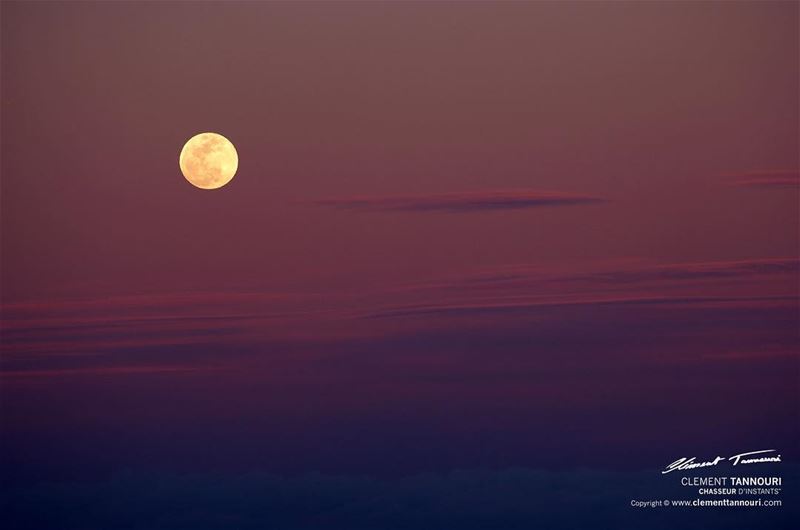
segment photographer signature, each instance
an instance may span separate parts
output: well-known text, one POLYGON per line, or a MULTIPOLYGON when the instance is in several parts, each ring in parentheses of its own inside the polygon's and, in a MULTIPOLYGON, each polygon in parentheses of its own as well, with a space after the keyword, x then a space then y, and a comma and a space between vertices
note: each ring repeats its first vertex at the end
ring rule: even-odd
POLYGON ((718 456, 712 460, 699 462, 696 461, 696 457, 687 458, 683 457, 668 465, 661 473, 666 474, 675 471, 681 471, 699 468, 715 466, 724 461, 731 461, 733 466, 741 464, 749 464, 775 462, 781 462, 781 455, 760 456, 754 457, 754 455, 765 455, 769 453, 776 453, 775 449, 770 449, 737 454, 727 458, 718 456))

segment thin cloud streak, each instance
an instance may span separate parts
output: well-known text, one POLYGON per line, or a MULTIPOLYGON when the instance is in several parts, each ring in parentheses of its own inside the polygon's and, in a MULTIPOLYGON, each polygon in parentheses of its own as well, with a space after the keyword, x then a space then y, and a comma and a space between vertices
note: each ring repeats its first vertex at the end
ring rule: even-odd
POLYGON ((376 212, 380 211, 411 212, 436 212, 463 213, 479 211, 525 209, 554 206, 570 206, 594 204, 606 202, 603 198, 559 192, 525 190, 515 191, 488 191, 417 195, 377 196, 358 196, 317 200, 314 204, 341 209, 376 212))
POLYGON ((764 170, 725 175, 731 185, 744 188, 796 188, 800 187, 800 170, 764 170))
POLYGON ((795 302, 795 297, 789 296, 759 297, 699 297, 642 297, 536 301, 504 302, 491 302, 455 305, 428 305, 393 308, 374 312, 364 316, 364 318, 390 318, 433 315, 462 315, 509 314, 522 313, 544 309, 571 306, 690 306, 721 307, 738 304, 751 309, 765 305, 795 302))
POLYGON ((498 284, 538 283, 542 285, 554 283, 607 284, 632 284, 648 282, 662 282, 709 281, 727 279, 749 279, 786 276, 800 274, 800 259, 787 257, 764 259, 679 263, 662 265, 649 265, 645 264, 623 267, 615 267, 592 271, 578 271, 567 273, 561 273, 532 266, 501 267, 488 270, 450 282, 448 286, 467 285, 478 285, 488 287, 498 284))

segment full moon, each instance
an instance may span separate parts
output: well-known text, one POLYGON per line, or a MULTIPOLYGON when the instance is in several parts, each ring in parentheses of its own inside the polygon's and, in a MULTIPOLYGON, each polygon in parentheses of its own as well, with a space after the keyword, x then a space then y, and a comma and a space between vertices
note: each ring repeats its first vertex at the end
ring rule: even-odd
POLYGON ((187 180, 196 187, 203 189, 217 189, 229 183, 236 173, 238 166, 238 154, 232 143, 222 135, 211 132, 206 132, 195 135, 188 140, 181 151, 179 158, 179 165, 182 173, 187 180))

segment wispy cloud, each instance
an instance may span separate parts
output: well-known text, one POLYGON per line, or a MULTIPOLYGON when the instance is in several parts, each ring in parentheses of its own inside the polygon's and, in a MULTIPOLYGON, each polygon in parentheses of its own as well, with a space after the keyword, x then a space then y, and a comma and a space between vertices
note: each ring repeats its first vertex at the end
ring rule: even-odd
POLYGON ((519 190, 510 191, 487 191, 416 195, 374 196, 358 196, 322 199, 314 202, 319 205, 349 210, 374 211, 439 212, 461 213, 479 211, 537 208, 551 206, 569 206, 593 204, 604 202, 603 198, 591 196, 549 191, 519 190))
POLYGON ((741 260, 685 263, 662 265, 643 265, 612 269, 564 274, 548 274, 536 269, 525 270, 525 268, 501 270, 479 276, 480 281, 484 283, 493 280, 503 282, 535 279, 541 281, 623 284, 641 282, 664 281, 682 281, 728 279, 754 277, 796 275, 800 272, 800 258, 772 258, 771 259, 741 260))
POLYGON ((3 308, 0 370, 8 377, 144 373, 193 367, 200 369, 238 368, 267 361, 293 366, 295 356, 326 371, 333 357, 344 356, 364 370, 377 351, 385 362, 396 353, 399 365, 415 369, 414 352, 447 357, 455 343, 460 349, 477 347, 473 337, 480 329, 487 337, 482 346, 487 353, 517 348, 527 357, 533 344, 540 351, 563 348, 580 339, 581 347, 603 359, 609 351, 620 351, 624 340, 630 340, 634 349, 647 342, 682 353, 709 356, 740 352, 762 354, 766 346, 783 355, 795 346, 798 258, 785 258, 685 263, 659 265, 625 262, 572 270, 537 268, 533 266, 503 267, 404 288, 387 287, 356 297, 346 292, 296 298, 289 295, 220 293, 15 304, 3 308), (507 336, 517 336, 520 343, 508 345, 507 336), (471 337, 469 346, 460 337, 471 337))
POLYGON ((551 299, 549 300, 491 301, 463 304, 435 304, 399 307, 385 310, 381 310, 365 315, 365 318, 382 318, 433 315, 486 315, 493 314, 506 315, 530 313, 546 309, 554 309, 560 307, 593 307, 658 306, 703 307, 707 308, 724 307, 744 307, 750 309, 769 307, 774 304, 781 306, 792 306, 795 298, 791 296, 761 297, 715 297, 700 296, 696 297, 643 297, 551 299))
POLYGON ((760 170, 754 171, 724 175, 730 184, 738 187, 749 188, 796 188, 800 187, 800 170, 760 170))
MULTIPOLYGON (((125 441, 158 439, 160 434, 217 431, 230 466, 255 458, 271 467, 274 462, 341 462, 357 467, 365 454, 377 455, 378 465, 406 471, 420 456, 408 439, 432 439, 424 462, 446 461, 466 435, 501 432, 500 438, 482 438, 481 451, 523 459, 539 453, 550 462, 550 439, 567 440, 581 432, 581 442, 594 447, 647 447, 646 440, 658 439, 671 448, 711 418, 739 437, 739 424, 760 419, 776 441, 793 440, 789 424, 770 420, 791 416, 798 358, 796 284, 792 261, 776 260, 774 264, 729 262, 642 267, 633 277, 657 278, 646 282, 599 278, 587 282, 547 278, 580 276, 556 269, 528 284, 468 283, 415 291, 386 288, 364 297, 326 292, 320 299, 219 294, 70 302, 6 308, 0 358, 0 386, 38 399, 19 399, 9 423, 27 429, 31 419, 75 432, 62 418, 104 418, 95 428, 125 441), (666 395, 675 409, 694 411, 691 415, 655 415, 666 395), (354 440, 352 450, 341 452, 341 440, 354 440), (46 413, 35 416, 40 403, 47 403, 46 413), (631 427, 630 417, 645 418, 631 427), (542 442, 542 424, 549 437, 542 442)), ((72 446, 97 447, 93 444, 72 444, 53 457, 57 461, 77 461, 72 446)), ((29 454, 27 444, 4 452, 11 461, 30 462, 15 456, 29 454)), ((160 454, 171 465, 178 453, 160 454)), ((585 264, 584 277, 599 271, 585 264)), ((617 270, 635 271, 629 262, 617 270)))

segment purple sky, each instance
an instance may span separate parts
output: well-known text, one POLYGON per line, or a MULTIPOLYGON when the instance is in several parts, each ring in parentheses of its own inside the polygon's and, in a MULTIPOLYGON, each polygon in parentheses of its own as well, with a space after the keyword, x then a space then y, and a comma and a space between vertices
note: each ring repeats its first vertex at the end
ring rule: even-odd
POLYGON ((160 3, 35 3, 2 5, 2 357, 3 465, 14 477, 93 476, 126 468, 397 473, 476 467, 649 467, 682 451, 721 451, 780 446, 788 454, 798 449, 798 208, 799 200, 798 3, 160 3), (202 131, 218 131, 236 144, 240 167, 233 183, 217 191, 196 190, 180 175, 177 156, 186 139, 202 131))

